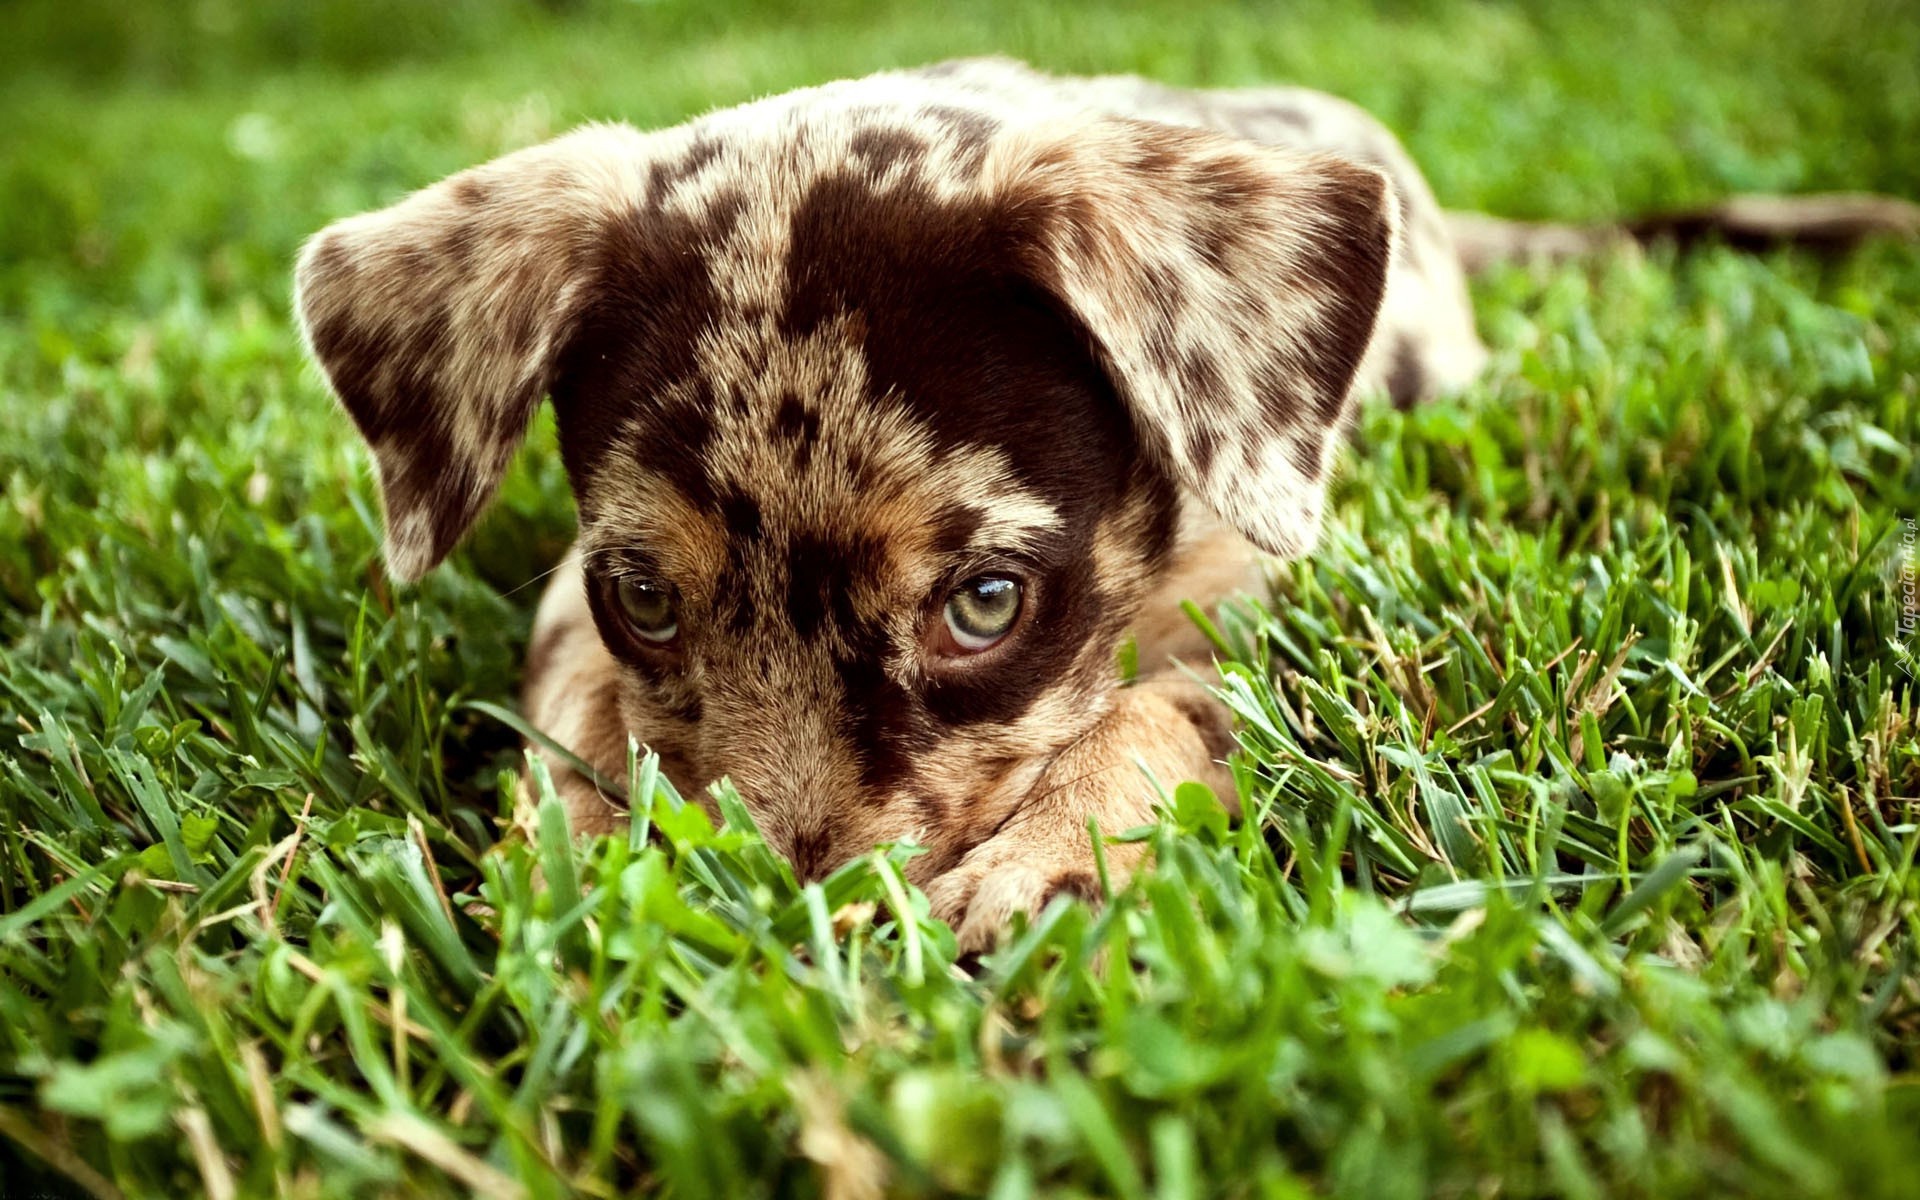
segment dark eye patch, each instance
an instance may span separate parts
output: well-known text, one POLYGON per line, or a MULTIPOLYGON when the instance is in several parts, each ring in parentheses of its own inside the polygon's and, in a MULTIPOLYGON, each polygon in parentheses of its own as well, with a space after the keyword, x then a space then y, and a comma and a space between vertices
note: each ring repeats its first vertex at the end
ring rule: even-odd
MULTIPOLYGON (((1101 640, 1118 635, 1124 597, 1098 591, 1130 584, 1094 578, 1093 536, 1100 519, 1149 493, 1151 540, 1170 538, 1174 505, 1170 485, 1146 462, 1132 425, 1090 354, 1082 329, 1022 277, 1017 231, 983 205, 946 205, 908 185, 883 198, 856 181, 827 181, 813 189, 795 219, 780 328, 790 336, 812 336, 839 318, 865 361, 870 403, 901 406, 943 451, 992 447, 1023 486, 1056 508, 1062 524, 1016 560, 1021 575, 1037 582, 1019 651, 989 668, 915 682, 898 672, 886 616, 855 610, 856 583, 885 585, 888 545, 848 527, 795 531, 776 518, 771 489, 792 485, 829 457, 864 492, 883 486, 886 455, 867 445, 841 445, 816 397, 700 377, 690 350, 707 332, 760 314, 734 314, 718 304, 707 270, 709 244, 700 230, 636 221, 610 238, 601 293, 554 386, 565 458, 585 515, 594 500, 581 491, 598 463, 660 476, 724 532, 725 549, 713 546, 715 577, 699 596, 706 636, 728 641, 744 670, 755 625, 781 642, 780 624, 830 659, 844 703, 841 721, 868 788, 902 785, 948 729, 971 724, 1012 724, 1089 662, 1110 661, 1101 640), (752 480, 753 494, 708 470, 717 443, 716 413, 730 438, 748 430, 792 469, 752 480)), ((946 586, 1014 562, 974 545, 993 500, 956 494, 937 498, 923 518, 946 586)), ((894 603, 924 605, 921 618, 938 620, 945 592, 933 586, 894 603)), ((667 692, 692 683, 662 677, 653 664, 628 660, 667 692)), ((1162 551, 1141 546, 1146 561, 1162 551)))
POLYGON ((1004 655, 978 669, 930 673, 920 695, 928 713, 943 726, 958 727, 984 723, 1009 724, 1020 719, 1042 694, 1062 684, 1087 643, 1101 627, 1093 601, 1090 563, 1078 563, 1030 579, 1022 602, 1027 606, 1024 631, 1004 655))

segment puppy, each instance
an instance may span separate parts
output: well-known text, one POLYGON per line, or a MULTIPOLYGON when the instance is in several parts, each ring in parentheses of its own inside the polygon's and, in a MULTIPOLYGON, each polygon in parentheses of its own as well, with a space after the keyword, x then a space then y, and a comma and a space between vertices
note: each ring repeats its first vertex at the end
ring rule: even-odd
MULTIPOLYGON (((779 95, 656 133, 600 124, 456 175, 385 210, 337 222, 310 241, 297 268, 297 309, 312 352, 371 449, 380 479, 390 571, 411 581, 441 561, 488 502, 538 402, 550 395, 579 518, 578 543, 547 589, 535 622, 523 704, 530 720, 609 778, 622 778, 629 736, 654 749, 683 789, 730 776, 770 842, 808 879, 891 840, 921 844, 908 872, 969 949, 989 946, 1016 910, 1037 911, 1058 893, 1097 895, 1094 837, 1148 822, 1158 789, 1198 778, 1230 798, 1228 715, 1182 663, 1204 666, 1208 650, 1178 608, 1259 585, 1261 555, 1298 556, 1314 544, 1328 472, 1355 394, 1384 389, 1402 403, 1470 381, 1483 362, 1455 239, 1428 186, 1392 136, 1358 108, 1302 89, 1183 92, 1132 79, 1055 79, 997 60, 953 63, 779 95), (1134 638, 1141 676, 1123 687, 1115 652, 1134 638)), ((1580 252, 1603 235, 1482 221, 1459 225, 1475 262, 1517 252, 1580 252)), ((613 830, 627 815, 563 760, 547 758, 576 830, 613 830)), ((1117 875, 1134 866, 1137 846, 1105 848, 1117 875)))

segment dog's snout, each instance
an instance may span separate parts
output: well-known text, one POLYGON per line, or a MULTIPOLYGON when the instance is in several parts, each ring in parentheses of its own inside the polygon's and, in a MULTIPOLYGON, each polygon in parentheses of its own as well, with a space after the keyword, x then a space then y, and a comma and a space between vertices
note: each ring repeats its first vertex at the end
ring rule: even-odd
POLYGON ((717 774, 725 774, 771 846, 791 861, 802 880, 822 877, 838 864, 832 830, 842 827, 848 814, 865 811, 855 755, 835 728, 831 707, 818 703, 801 704, 760 697, 751 703, 725 706, 733 717, 724 727, 703 729, 704 758, 717 774))
POLYGON ((833 853, 833 839, 826 830, 817 825, 809 825, 794 832, 791 837, 787 855, 799 880, 804 883, 823 878, 839 865, 833 853))

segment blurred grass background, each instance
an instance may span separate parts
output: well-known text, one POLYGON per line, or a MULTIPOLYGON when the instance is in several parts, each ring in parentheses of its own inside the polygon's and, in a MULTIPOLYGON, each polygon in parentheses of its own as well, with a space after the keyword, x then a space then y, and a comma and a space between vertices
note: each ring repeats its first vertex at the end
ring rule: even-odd
POLYGON ((0 9, 0 1085, 0 1194, 583 1195, 938 1195, 1908 1195, 1920 1147, 1920 734, 1898 599, 1903 532, 1920 510, 1920 253, 1882 244, 1842 258, 1649 253, 1491 276, 1476 291, 1495 363, 1481 386, 1410 415, 1370 407, 1334 498, 1326 546, 1284 574, 1273 602, 1223 617, 1227 695, 1243 717, 1248 819, 1231 829, 1190 793, 1153 838, 1159 871, 1098 913, 1056 908, 971 980, 884 855, 802 890, 744 829, 717 832, 642 779, 659 836, 574 850, 550 823, 533 845, 500 843, 513 688, 538 576, 570 536, 570 502, 543 427, 468 549, 405 594, 379 584, 367 457, 303 360, 286 312, 292 252, 318 226, 589 118, 657 125, 769 91, 957 54, 1007 52, 1060 71, 1138 71, 1176 84, 1315 84, 1366 105, 1402 134, 1447 204, 1535 218, 1606 219, 1753 190, 1920 190, 1920 19, 1911 3, 1279 4, 533 3, 13 2, 0 9))
POLYGON ((0 99, 7 121, 0 257, 9 270, 3 296, 21 300, 20 271, 56 271, 96 294, 152 299, 181 284, 168 270, 190 261, 214 296, 237 290, 270 295, 296 240, 325 219, 365 207, 482 158, 592 118, 658 125, 770 91, 958 54, 1005 52, 1060 71, 1136 71, 1172 82, 1219 87, 1287 80, 1332 90, 1374 111, 1406 140, 1446 204, 1519 216, 1593 219, 1697 202, 1735 191, 1850 189, 1920 192, 1920 23, 1909 0, 1849 0, 1834 4, 1504 4, 1403 0, 1375 5, 977 2, 932 11, 917 3, 578 0, 550 3, 456 0, 443 4, 209 0, 164 4, 15 0, 0 17, 0 99))

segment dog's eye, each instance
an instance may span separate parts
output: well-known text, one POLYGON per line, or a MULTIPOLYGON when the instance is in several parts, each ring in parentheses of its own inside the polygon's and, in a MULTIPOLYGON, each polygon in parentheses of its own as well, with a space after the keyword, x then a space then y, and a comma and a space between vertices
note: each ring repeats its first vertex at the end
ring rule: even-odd
POLYGON ((634 632, 647 641, 659 644, 670 643, 678 634, 676 597, 673 587, 623 579, 616 585, 616 596, 621 609, 634 632))
POLYGON ((986 650, 999 642, 1010 632, 1020 615, 1023 591, 1018 581, 1004 576, 984 575, 967 580, 949 594, 942 612, 946 631, 951 640, 950 653, 969 654, 986 650))

